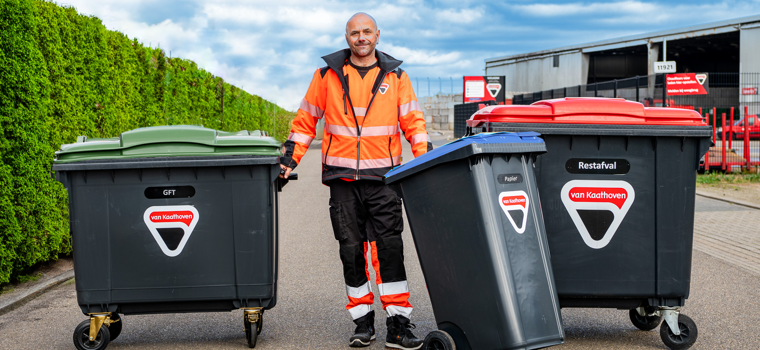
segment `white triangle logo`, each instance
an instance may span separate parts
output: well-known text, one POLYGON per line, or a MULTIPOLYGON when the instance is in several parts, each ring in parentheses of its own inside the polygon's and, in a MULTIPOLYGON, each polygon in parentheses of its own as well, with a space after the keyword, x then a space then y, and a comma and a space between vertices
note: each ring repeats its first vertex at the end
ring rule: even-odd
POLYGON ((561 199, 580 234, 585 243, 593 249, 600 249, 609 244, 635 199, 635 193, 633 188, 628 182, 622 181, 598 180, 572 180, 565 184, 561 191, 561 199))
POLYGON ((521 234, 525 232, 529 205, 529 201, 527 193, 523 191, 506 191, 499 194, 499 202, 502 209, 517 233, 521 234), (521 217, 517 217, 518 221, 514 216, 521 212, 521 217), (519 227, 516 221, 520 222, 519 227))
POLYGON ((153 206, 148 208, 144 214, 144 221, 163 253, 170 257, 178 256, 182 251, 193 231, 199 219, 199 214, 195 207, 187 205, 179 206, 153 206))
POLYGON ((499 92, 502 86, 501 84, 497 83, 491 83, 486 85, 487 90, 488 90, 490 95, 495 98, 496 96, 499 92))
POLYGON ((696 74, 695 77, 697 81, 700 85, 704 85, 703 84, 707 78, 707 75, 705 74, 696 74))

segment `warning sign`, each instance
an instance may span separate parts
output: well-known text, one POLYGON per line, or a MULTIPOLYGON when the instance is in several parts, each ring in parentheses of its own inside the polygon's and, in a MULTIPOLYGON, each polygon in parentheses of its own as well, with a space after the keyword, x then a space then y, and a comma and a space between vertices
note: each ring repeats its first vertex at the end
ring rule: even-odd
POLYGON ((199 218, 198 211, 192 206, 184 205, 182 206, 153 206, 148 208, 144 214, 144 221, 146 225, 164 254, 170 257, 174 257, 180 254, 185 246, 197 223, 199 218))
POLYGON ((708 73, 680 73, 678 74, 666 74, 666 81, 667 95, 671 96, 686 95, 700 95, 708 93, 708 73))
POLYGON ((522 191, 506 191, 499 194, 499 202, 502 209, 517 233, 521 234, 525 232, 527 218, 527 214, 529 206, 529 200, 526 192, 522 191))
POLYGON ((464 76, 464 103, 474 102, 495 101, 503 104, 505 100, 505 92, 502 90, 505 83, 505 76, 464 76))
POLYGON ((565 184, 561 191, 561 199, 583 240, 588 246, 594 249, 604 248, 610 242, 623 220, 635 198, 635 193, 633 188, 628 182, 622 181, 594 180, 572 180, 565 184))

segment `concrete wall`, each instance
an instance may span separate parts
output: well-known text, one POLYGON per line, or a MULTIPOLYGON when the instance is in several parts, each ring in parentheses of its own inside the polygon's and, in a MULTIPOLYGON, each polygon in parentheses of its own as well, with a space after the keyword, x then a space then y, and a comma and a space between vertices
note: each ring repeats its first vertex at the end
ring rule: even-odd
POLYGON ((435 96, 420 97, 418 102, 423 111, 423 114, 425 118, 427 130, 453 130, 454 112, 454 105, 461 104, 463 100, 463 96, 461 93, 457 94, 440 94, 440 93, 435 96))
POLYGON ((578 51, 559 55, 559 67, 553 67, 554 55, 526 60, 509 62, 499 65, 486 68, 486 75, 501 76, 506 76, 505 89, 507 99, 511 99, 513 95, 552 89, 556 89, 576 85, 586 84, 588 75, 589 55, 578 51))

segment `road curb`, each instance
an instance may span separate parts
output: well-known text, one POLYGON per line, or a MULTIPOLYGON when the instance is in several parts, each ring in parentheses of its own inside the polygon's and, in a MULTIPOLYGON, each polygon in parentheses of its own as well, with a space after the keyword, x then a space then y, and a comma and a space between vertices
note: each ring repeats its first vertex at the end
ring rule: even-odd
POLYGON ((747 202, 746 201, 738 200, 728 197, 729 198, 706 193, 696 189, 696 195, 725 202, 743 206, 754 209, 760 210, 760 205, 747 202))
POLYGON ((0 315, 5 314, 21 306, 42 294, 74 278, 74 270, 72 269, 47 280, 19 295, 13 297, 8 300, 0 300, 0 315))

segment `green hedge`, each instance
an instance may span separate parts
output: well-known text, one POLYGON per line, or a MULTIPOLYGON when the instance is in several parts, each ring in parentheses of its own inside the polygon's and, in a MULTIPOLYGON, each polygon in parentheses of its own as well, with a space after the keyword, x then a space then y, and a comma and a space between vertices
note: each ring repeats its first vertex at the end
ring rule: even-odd
POLYGON ((0 283, 8 282, 14 275, 26 268, 71 252, 66 190, 51 178, 50 170, 55 151, 61 144, 74 142, 79 134, 94 137, 111 137, 138 127, 173 124, 189 124, 230 131, 246 129, 274 131, 280 140, 284 139, 293 114, 259 97, 250 94, 197 67, 194 62, 177 58, 168 58, 161 49, 147 47, 119 32, 107 30, 98 18, 78 14, 75 9, 44 1, 26 0, 0 0, 0 158, 0 283))

